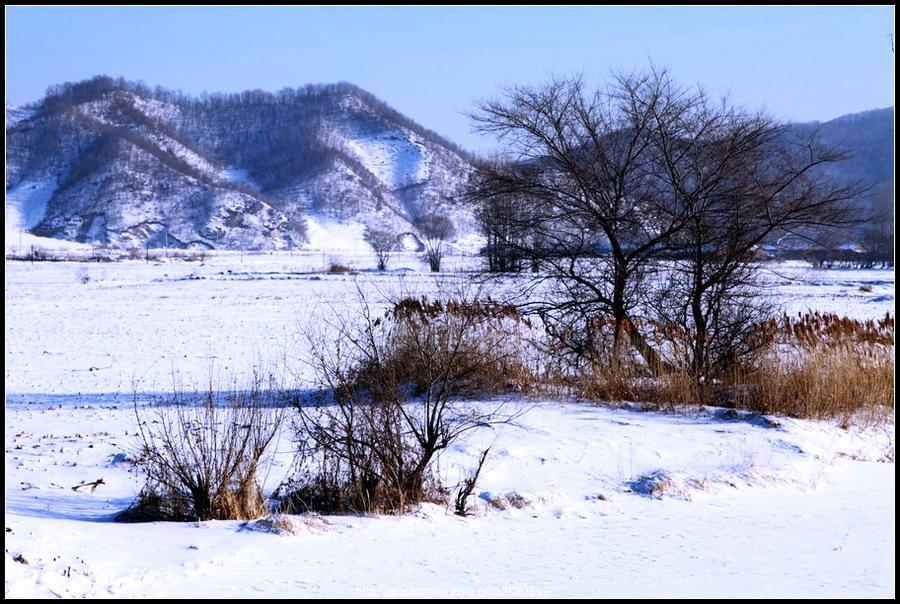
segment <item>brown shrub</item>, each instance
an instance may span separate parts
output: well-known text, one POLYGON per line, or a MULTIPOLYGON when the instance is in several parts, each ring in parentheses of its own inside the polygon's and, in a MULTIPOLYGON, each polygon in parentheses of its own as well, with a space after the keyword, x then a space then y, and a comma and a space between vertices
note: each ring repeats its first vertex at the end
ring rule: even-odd
POLYGON ((306 335, 321 394, 314 407, 299 405, 298 441, 300 445, 300 471, 289 487, 289 500, 296 509, 330 512, 401 512, 422 501, 446 500, 447 493, 432 472, 432 464, 442 452, 465 433, 477 427, 507 420, 510 416, 500 413, 502 403, 487 411, 473 409, 459 402, 460 396, 517 389, 528 383, 516 345, 503 339, 502 322, 514 319, 514 309, 504 309, 475 299, 438 302, 407 297, 394 302, 385 314, 375 315, 361 291, 357 289, 362 316, 343 318, 329 324, 327 319, 306 335))
POLYGON ((220 393, 210 390, 205 393, 177 393, 171 398, 144 408, 135 404, 140 449, 135 458, 135 468, 145 475, 145 485, 132 506, 117 517, 122 521, 241 519, 257 518, 269 510, 257 481, 257 469, 280 424, 279 391, 270 387, 265 390, 257 379, 249 389, 220 393))

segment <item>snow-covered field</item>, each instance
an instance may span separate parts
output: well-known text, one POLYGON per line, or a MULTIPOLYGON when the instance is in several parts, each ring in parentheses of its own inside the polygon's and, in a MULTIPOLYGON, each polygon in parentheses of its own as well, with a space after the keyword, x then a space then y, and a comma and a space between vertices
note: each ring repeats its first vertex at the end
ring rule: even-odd
POLYGON ((763 280, 767 285, 769 294, 781 309, 790 314, 812 311, 829 312, 858 319, 882 318, 887 312, 894 313, 895 285, 893 270, 874 269, 870 270, 845 270, 813 269, 803 262, 765 263, 761 272, 763 280))
MULTIPOLYGON (((253 365, 286 364, 302 374, 304 353, 295 336, 319 306, 352 302, 355 287, 371 292, 434 287, 415 255, 400 255, 387 275, 370 272, 372 258, 348 254, 339 258, 285 253, 268 255, 217 254, 205 263, 6 263, 6 595, 147 597, 442 596, 697 596, 894 597, 894 424, 843 429, 830 422, 756 418, 710 410, 670 414, 568 403, 510 401, 525 412, 512 423, 479 429, 440 458, 439 472, 450 486, 457 483, 483 448, 493 447, 476 490, 476 515, 462 519, 441 506, 427 505, 404 517, 295 517, 296 534, 283 536, 242 530, 239 522, 116 524, 110 516, 126 507, 141 486, 121 458, 135 447, 132 391, 163 392, 173 383, 203 383, 214 370, 248 372, 253 365), (317 274, 332 259, 363 270, 358 276, 317 274), (105 482, 95 490, 70 488, 100 478, 105 482)), ((771 292, 790 313, 810 309, 866 318, 894 311, 893 271, 813 271, 798 265, 771 266, 771 292)), ((289 472, 291 443, 286 429, 265 476, 268 492, 289 472)), ((471 260, 450 258, 449 269, 471 267, 471 260)), ((445 279, 466 281, 471 274, 450 272, 445 279)))

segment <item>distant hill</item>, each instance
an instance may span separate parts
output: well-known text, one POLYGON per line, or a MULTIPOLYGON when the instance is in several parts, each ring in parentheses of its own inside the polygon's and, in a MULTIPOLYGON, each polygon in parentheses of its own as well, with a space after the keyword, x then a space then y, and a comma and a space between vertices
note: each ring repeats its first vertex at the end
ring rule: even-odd
POLYGON ((823 143, 842 147, 850 152, 852 157, 836 166, 833 175, 845 182, 860 181, 866 186, 872 186, 885 181, 893 180, 893 145, 894 107, 845 115, 823 123, 817 122, 793 124, 793 128, 799 133, 806 135, 816 132, 823 143))
POLYGON ((162 245, 211 248, 282 249, 304 245, 309 228, 321 235, 320 224, 377 221, 391 225, 400 233, 411 230, 410 222, 423 212, 438 211, 454 216, 461 235, 472 230, 468 213, 454 204, 471 168, 466 152, 389 107, 374 96, 350 84, 319 85, 268 93, 256 90, 235 94, 210 94, 196 98, 119 79, 97 77, 90 80, 52 87, 42 101, 26 108, 7 107, 7 223, 41 236, 122 246, 162 245))

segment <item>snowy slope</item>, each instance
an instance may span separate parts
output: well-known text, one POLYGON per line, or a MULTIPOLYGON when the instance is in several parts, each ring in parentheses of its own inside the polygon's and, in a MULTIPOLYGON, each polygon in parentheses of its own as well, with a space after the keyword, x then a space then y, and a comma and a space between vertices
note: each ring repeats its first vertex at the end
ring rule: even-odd
POLYGON ((32 228, 41 222, 44 217, 48 200, 52 197, 57 187, 55 182, 49 181, 25 181, 6 193, 5 225, 7 230, 22 231, 32 228))
POLYGON ((47 202, 56 190, 56 183, 49 181, 37 182, 25 181, 6 193, 5 218, 5 248, 7 252, 26 253, 33 247, 45 250, 78 250, 87 249, 87 245, 74 242, 35 236, 27 230, 40 223, 45 214, 47 202))
POLYGON ((311 251, 357 254, 361 255, 366 254, 372 249, 364 242, 363 235, 365 225, 359 222, 340 221, 323 217, 315 217, 309 216, 306 223, 307 241, 303 248, 311 251))
POLYGON ((431 158, 426 146, 410 133, 405 138, 394 134, 387 134, 380 137, 370 137, 348 138, 347 145, 359 158, 366 167, 383 183, 392 190, 426 181, 429 176, 431 158))
POLYGON ((14 126, 19 123, 32 117, 34 112, 28 109, 16 106, 8 102, 6 104, 6 127, 14 126))

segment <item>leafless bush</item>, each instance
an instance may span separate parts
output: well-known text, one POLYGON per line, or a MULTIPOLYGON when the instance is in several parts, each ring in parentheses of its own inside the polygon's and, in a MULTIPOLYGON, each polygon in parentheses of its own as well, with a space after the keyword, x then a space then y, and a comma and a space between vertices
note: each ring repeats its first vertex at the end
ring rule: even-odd
POLYGON ((54 254, 40 247, 32 246, 26 249, 18 249, 14 252, 10 253, 6 255, 6 260, 29 261, 33 262, 38 261, 45 261, 56 262, 68 260, 60 255, 54 254))
POLYGON ((140 449, 135 458, 135 467, 145 475, 144 487, 131 507, 118 516, 123 521, 238 519, 256 518, 269 511, 257 480, 257 471, 269 445, 278 430, 282 417, 278 388, 266 387, 256 378, 249 389, 219 393, 210 389, 204 393, 175 392, 172 397, 147 407, 135 405, 140 449))
POLYGON ((325 272, 333 274, 342 274, 351 273, 352 269, 344 263, 339 257, 333 256, 329 256, 325 262, 325 272))
POLYGON ((359 289, 360 316, 327 321, 328 329, 319 328, 305 332, 322 396, 311 406, 299 406, 297 434, 300 445, 300 471, 293 485, 290 500, 294 508, 333 512, 368 512, 401 511, 422 501, 446 496, 431 468, 441 452, 466 433, 478 427, 509 419, 502 403, 480 408, 460 402, 460 395, 491 392, 517 387, 526 369, 515 357, 520 352, 515 343, 502 341, 504 322, 513 321, 513 310, 475 299, 460 299, 444 302, 409 297, 393 302, 385 313, 376 313, 359 289))
POLYGON ((186 249, 184 250, 172 250, 168 252, 169 257, 189 262, 200 261, 200 262, 205 261, 208 255, 207 251, 204 249, 186 249))
POLYGON ((472 396, 530 392, 536 387, 535 368, 524 353, 531 344, 526 335, 532 324, 513 306, 461 293, 459 297, 446 300, 406 297, 394 301, 386 316, 393 327, 391 338, 392 361, 396 364, 398 383, 411 387, 413 396, 424 393, 432 383, 438 383, 451 391, 451 396, 467 395, 472 396), (442 375, 446 371, 447 381, 442 375))
POLYGON ((468 499, 471 495, 476 485, 482 469, 490 449, 490 447, 482 452, 477 465, 473 471, 462 482, 455 501, 455 514, 464 517, 470 515, 471 510, 467 504, 468 499))
MULTIPOLYGON (((548 334, 541 347, 542 361, 546 371, 543 381, 570 395, 586 400, 603 401, 633 401, 667 403, 670 395, 675 394, 669 386, 679 379, 684 370, 667 361, 656 337, 656 324, 643 320, 639 328, 641 336, 653 344, 652 358, 656 359, 656 371, 650 368, 645 357, 633 349, 616 354, 616 322, 611 316, 585 316, 573 310, 567 318, 560 315, 544 322, 548 334)), ((627 319, 621 329, 625 334, 638 333, 627 319)), ((680 402, 686 395, 679 393, 676 402, 680 402)))
POLYGON ((83 266, 76 269, 76 280, 82 284, 86 284, 90 282, 91 278, 89 271, 83 266))

